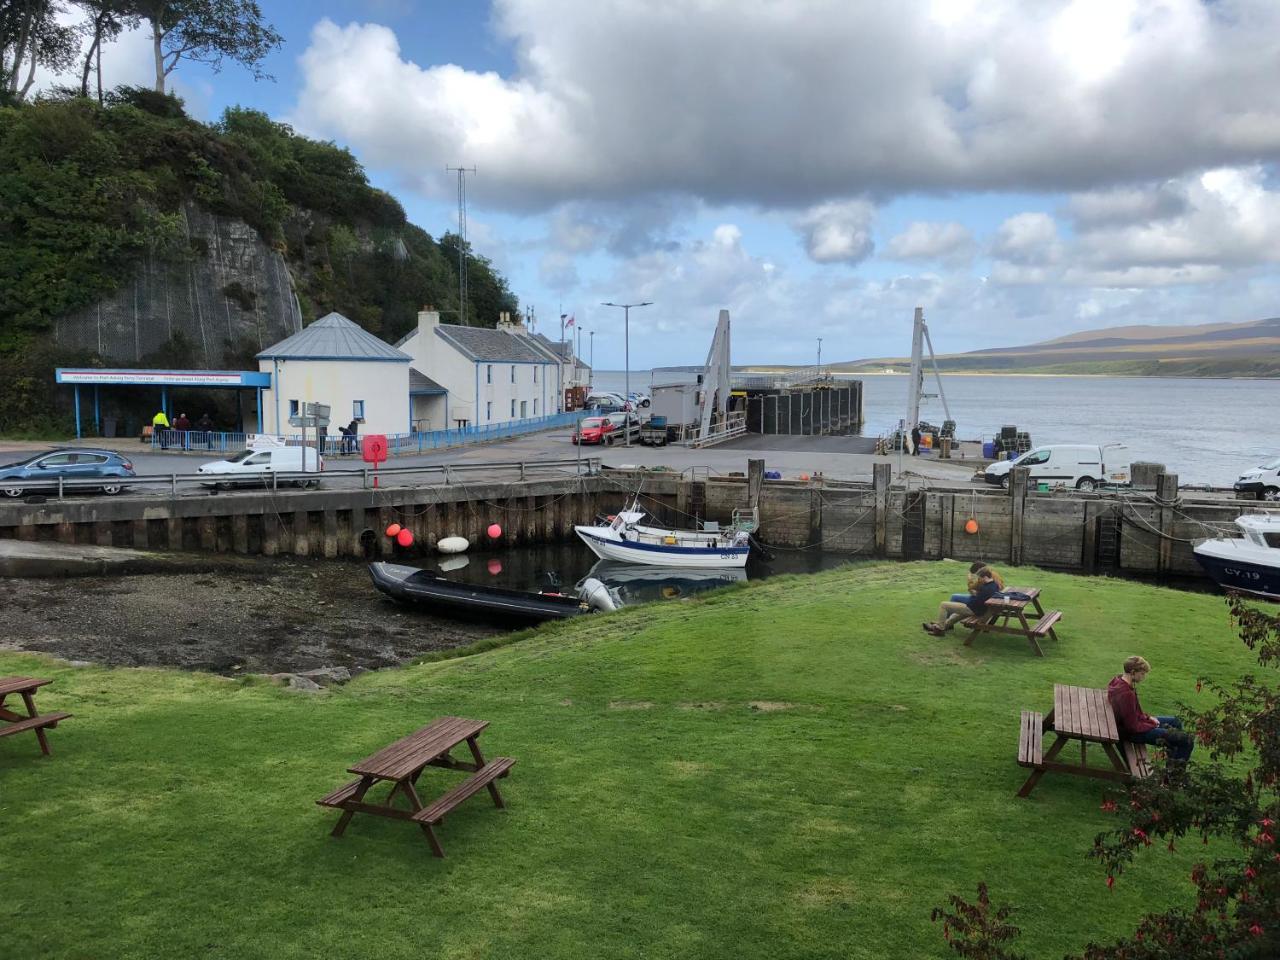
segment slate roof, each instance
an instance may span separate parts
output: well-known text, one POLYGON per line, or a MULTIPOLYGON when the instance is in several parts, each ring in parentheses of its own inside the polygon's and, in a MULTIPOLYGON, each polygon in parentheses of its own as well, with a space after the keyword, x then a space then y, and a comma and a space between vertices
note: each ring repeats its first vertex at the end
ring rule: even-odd
POLYGON ((541 343, 540 344, 561 359, 567 362, 570 358, 570 350, 571 344, 567 341, 552 341, 542 333, 536 333, 532 336, 541 343))
POLYGON ((437 335, 449 342, 470 359, 480 361, 513 362, 551 362, 549 358, 537 347, 530 343, 528 338, 491 328, 463 326, 454 324, 442 324, 436 327, 437 335))
POLYGON ((419 394, 442 394, 448 392, 444 387, 415 368, 410 367, 409 376, 409 391, 410 395, 419 394))
POLYGON ((317 320, 298 333, 265 349, 256 355, 258 359, 311 359, 395 362, 410 362, 412 357, 386 343, 340 314, 333 312, 317 320))

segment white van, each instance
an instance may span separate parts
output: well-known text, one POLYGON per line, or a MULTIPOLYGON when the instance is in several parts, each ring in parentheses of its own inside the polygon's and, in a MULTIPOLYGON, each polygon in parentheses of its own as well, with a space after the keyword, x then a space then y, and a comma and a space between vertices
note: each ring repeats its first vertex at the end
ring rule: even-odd
POLYGON ((1260 500, 1280 501, 1280 458, 1276 458, 1256 468, 1243 472, 1233 486, 1238 493, 1252 493, 1260 500))
POLYGON ((1008 488, 1010 469, 1016 466, 1029 468, 1031 484, 1047 483, 1051 486, 1067 485, 1086 492, 1093 491, 1100 484, 1128 484, 1130 480, 1130 456, 1128 446, 1117 443, 1099 445, 1052 445, 1034 448, 1011 461, 996 461, 985 469, 984 478, 987 482, 1008 488))
MULTIPOLYGON (((209 481, 202 481, 203 485, 227 489, 238 485, 269 484, 273 474, 295 474, 304 472, 317 473, 324 470, 324 461, 314 448, 297 446, 282 446, 257 450, 243 450, 227 459, 203 464, 198 469, 198 474, 215 478, 209 481)), ((319 485, 319 478, 307 479, 292 477, 281 482, 314 487, 319 485)))

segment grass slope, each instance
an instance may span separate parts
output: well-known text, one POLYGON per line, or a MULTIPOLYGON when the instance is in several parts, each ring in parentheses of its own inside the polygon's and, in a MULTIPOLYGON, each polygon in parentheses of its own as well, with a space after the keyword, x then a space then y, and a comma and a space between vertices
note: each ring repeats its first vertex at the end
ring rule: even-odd
MULTIPOLYGON (((0 740, 0 927, 8 954, 26 958, 222 957, 859 958, 947 956, 929 909, 986 878, 998 900, 1013 900, 1032 955, 1050 958, 1131 926, 1132 918, 1190 891, 1181 881, 1204 848, 1152 853, 1109 890, 1086 854, 1094 835, 1115 822, 1099 810, 1100 784, 1047 776, 1029 801, 1014 796, 1026 773, 1015 764, 1018 712, 1049 707, 1053 682, 1105 685, 1125 655, 1141 651, 1155 666, 1142 697, 1152 711, 1192 697, 1197 673, 1231 677, 1250 663, 1216 597, 1026 569, 1011 578, 1040 584, 1050 605, 1067 612, 1061 641, 1038 660, 1020 640, 928 638, 918 622, 964 580, 960 564, 853 565, 819 576, 772 580, 690 601, 643 607, 553 627, 481 655, 371 674, 327 695, 307 698, 263 683, 157 670, 74 668, 29 655, 0 653, 0 673, 55 676, 39 703, 77 714, 52 734, 54 757, 41 760, 29 734, 0 740), (404 823, 359 816, 341 841, 327 835, 337 815, 312 801, 343 782, 345 766, 440 714, 487 718, 486 754, 518 757, 501 813, 481 793, 448 819, 440 832, 449 859, 435 861, 418 831, 404 823)), ((430 769, 422 784, 431 792, 458 775, 430 769)))

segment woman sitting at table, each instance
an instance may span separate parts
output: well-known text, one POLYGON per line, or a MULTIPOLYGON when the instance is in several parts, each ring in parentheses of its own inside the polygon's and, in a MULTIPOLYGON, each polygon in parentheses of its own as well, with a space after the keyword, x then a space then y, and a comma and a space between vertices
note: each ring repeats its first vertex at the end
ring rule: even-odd
POLYGON ((1142 656, 1131 656, 1124 661, 1122 673, 1111 680, 1107 689, 1108 699, 1114 712, 1122 739, 1145 744, 1162 745, 1166 751, 1170 767, 1184 768, 1195 746, 1192 737, 1184 731, 1181 719, 1174 716, 1150 716, 1142 711, 1135 688, 1150 672, 1150 664, 1142 656))
POLYGON ((951 599, 940 604, 937 622, 922 622, 922 629, 933 636, 941 636, 955 624, 972 616, 982 616, 986 611, 987 602, 999 594, 1000 588, 993 572, 987 566, 982 566, 971 574, 972 592, 962 600, 951 599))
POLYGON ((999 590, 1004 590, 1005 584, 1002 578, 995 569, 980 561, 975 561, 970 565, 967 578, 967 594, 953 594, 950 599, 952 602, 965 603, 975 593, 980 581, 978 573, 985 568, 994 580, 999 590))

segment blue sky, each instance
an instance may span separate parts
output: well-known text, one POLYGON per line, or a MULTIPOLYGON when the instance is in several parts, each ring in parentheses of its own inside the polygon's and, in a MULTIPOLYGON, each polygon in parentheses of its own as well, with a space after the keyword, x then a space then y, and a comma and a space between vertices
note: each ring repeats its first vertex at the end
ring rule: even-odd
MULTIPOLYGON (((275 82, 257 82, 233 64, 219 73, 185 63, 171 79, 195 116, 213 120, 227 104, 246 104, 354 151, 375 183, 398 196, 413 221, 437 236, 455 225, 454 184, 443 167, 461 162, 479 168, 469 185, 469 234, 478 253, 492 258, 550 333, 561 305, 596 335, 597 366, 621 365, 621 317, 599 301, 653 300, 633 317, 633 365, 700 362, 721 306, 734 315, 734 362, 810 362, 821 335, 825 360, 895 355, 908 351, 912 308, 923 305, 941 352, 1029 342, 1102 326, 1251 320, 1277 314, 1280 207, 1275 175, 1280 123, 1273 96, 1280 59, 1280 7, 1264 0, 1056 0, 906 0, 902 2, 706 0, 694 6, 677 0, 499 0, 448 4, 434 0, 263 0, 263 11, 286 39, 265 65, 275 82)), ((106 54, 108 82, 147 82, 148 39, 141 31, 106 54)))

